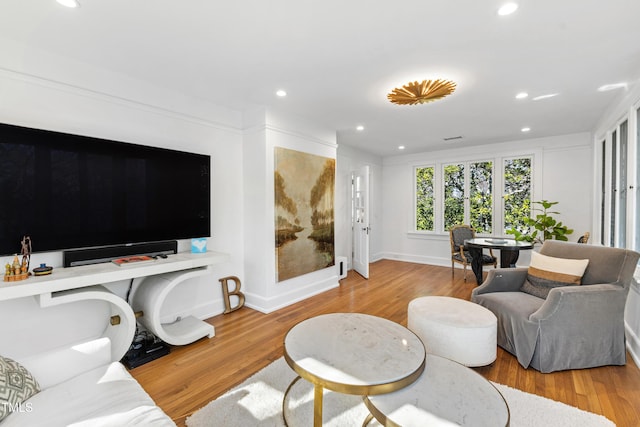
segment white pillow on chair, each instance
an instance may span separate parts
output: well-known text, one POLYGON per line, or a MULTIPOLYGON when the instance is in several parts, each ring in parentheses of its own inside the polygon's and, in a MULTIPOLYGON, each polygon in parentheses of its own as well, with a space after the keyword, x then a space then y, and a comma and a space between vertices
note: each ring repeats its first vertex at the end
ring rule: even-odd
POLYGON ((540 298, 546 299, 551 289, 562 286, 576 285, 580 285, 582 277, 589 263, 589 259, 568 259, 551 257, 535 252, 531 252, 531 262, 528 271, 527 279, 520 290, 540 298))

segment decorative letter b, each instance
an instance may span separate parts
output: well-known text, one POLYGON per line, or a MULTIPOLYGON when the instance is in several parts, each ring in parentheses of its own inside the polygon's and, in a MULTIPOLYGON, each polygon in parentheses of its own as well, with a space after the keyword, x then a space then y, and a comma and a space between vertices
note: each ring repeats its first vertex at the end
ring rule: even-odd
POLYGON ((245 295, 240 291, 241 285, 240 278, 233 276, 229 276, 218 280, 221 282, 224 299, 225 310, 222 314, 227 314, 232 312, 240 308, 244 305, 245 299, 245 295), (230 295, 235 295, 238 299, 238 303, 235 307, 231 307, 230 295), (235 289, 230 292, 229 290, 228 283, 229 279, 235 282, 235 289))

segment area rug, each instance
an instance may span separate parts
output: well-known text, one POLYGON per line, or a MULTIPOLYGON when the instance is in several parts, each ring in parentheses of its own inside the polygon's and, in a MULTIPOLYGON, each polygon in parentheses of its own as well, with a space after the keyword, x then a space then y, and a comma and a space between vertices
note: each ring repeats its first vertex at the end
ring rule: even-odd
MULTIPOLYGON (((186 420, 187 427, 215 427, 228 426, 248 427, 252 426, 269 427, 283 427, 282 402, 284 392, 296 375, 281 357, 239 385, 196 412, 186 420)), ((511 427, 615 427, 615 424, 603 416, 587 412, 565 404, 494 383, 509 405, 511 416, 511 427)), ((323 410, 324 426, 332 427, 361 426, 368 412, 360 397, 325 391, 323 410)), ((289 427, 312 426, 313 414, 313 387, 307 381, 299 380, 288 395, 286 413, 289 427)), ((380 426, 374 421, 369 426, 380 426)))

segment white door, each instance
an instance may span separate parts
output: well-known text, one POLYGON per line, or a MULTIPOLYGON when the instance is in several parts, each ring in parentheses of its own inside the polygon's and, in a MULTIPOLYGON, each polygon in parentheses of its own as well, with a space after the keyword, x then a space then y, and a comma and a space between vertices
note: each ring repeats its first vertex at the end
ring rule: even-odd
POLYGON ((369 275, 369 235, 370 231, 369 216, 369 166, 364 166, 358 172, 354 172, 352 176, 352 199, 353 207, 352 211, 353 257, 353 269, 364 277, 368 279, 369 275))

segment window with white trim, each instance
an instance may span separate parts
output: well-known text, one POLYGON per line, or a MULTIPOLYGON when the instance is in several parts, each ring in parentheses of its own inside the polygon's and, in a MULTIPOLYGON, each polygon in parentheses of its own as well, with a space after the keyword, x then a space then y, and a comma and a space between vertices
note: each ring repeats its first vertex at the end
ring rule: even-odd
POLYGON ((501 230, 498 234, 503 234, 507 228, 523 226, 522 216, 529 216, 532 193, 533 156, 523 156, 511 158, 445 163, 415 166, 413 170, 414 184, 414 231, 419 232, 434 232, 445 233, 453 226, 459 224, 470 224, 476 231, 478 235, 491 235, 501 230), (497 195, 494 186, 501 182, 502 195, 497 195), (502 164, 501 168, 497 169, 493 166, 502 164))

